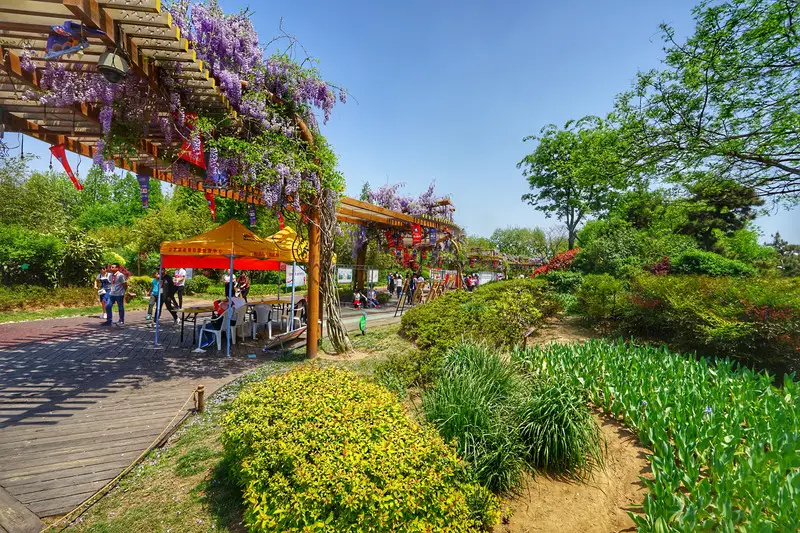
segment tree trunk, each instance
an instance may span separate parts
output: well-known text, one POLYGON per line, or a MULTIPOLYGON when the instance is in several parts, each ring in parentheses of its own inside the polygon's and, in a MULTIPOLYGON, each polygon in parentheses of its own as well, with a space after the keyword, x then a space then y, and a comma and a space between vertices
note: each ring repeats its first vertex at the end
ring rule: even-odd
POLYGON ((340 301, 333 263, 334 241, 334 234, 336 222, 336 192, 326 189, 321 193, 320 210, 321 242, 321 282, 322 306, 327 317, 327 328, 328 336, 336 353, 342 353, 352 350, 352 345, 340 314, 340 301))

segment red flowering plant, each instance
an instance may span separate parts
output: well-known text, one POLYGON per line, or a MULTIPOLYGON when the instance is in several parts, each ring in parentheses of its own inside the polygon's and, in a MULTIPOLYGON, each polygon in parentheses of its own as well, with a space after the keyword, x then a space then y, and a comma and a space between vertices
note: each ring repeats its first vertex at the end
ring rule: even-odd
POLYGON ((573 262, 577 254, 581 249, 577 247, 570 250, 556 254, 550 261, 548 264, 539 267, 534 270, 533 277, 553 271, 563 270, 569 267, 573 262))
POLYGON ((671 263, 669 257, 664 257, 659 261, 655 263, 649 267, 650 272, 655 275, 663 275, 670 274, 671 270, 671 263))

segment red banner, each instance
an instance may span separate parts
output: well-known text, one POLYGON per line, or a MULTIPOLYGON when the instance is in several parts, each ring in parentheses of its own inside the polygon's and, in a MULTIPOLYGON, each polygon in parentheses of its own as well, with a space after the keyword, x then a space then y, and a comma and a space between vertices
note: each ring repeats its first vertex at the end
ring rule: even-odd
POLYGON ((412 243, 415 245, 420 244, 422 240, 422 232, 420 224, 412 224, 412 243))
POLYGON ((205 197, 208 203, 209 208, 211 212, 212 220, 216 221, 216 210, 215 199, 213 193, 206 191, 205 193, 205 197))
POLYGON ((282 213, 279 212, 278 215, 279 228, 282 230, 285 226, 284 219, 282 213))
MULTIPOLYGON (((190 142, 184 139, 182 143, 181 151, 179 157, 194 165, 206 170, 206 164, 203 152, 203 146, 202 137, 199 138, 199 151, 196 153, 193 152, 190 142)), ((185 113, 185 123, 189 130, 193 131, 197 118, 197 113, 185 113)))
POLYGON ((408 249, 404 248, 402 251, 403 255, 403 264, 407 266, 410 261, 410 254, 408 249))
POLYGON ((74 174, 66 157, 65 148, 66 148, 64 143, 53 146, 50 147, 51 154, 61 163, 65 171, 78 191, 83 190, 83 186, 74 174))

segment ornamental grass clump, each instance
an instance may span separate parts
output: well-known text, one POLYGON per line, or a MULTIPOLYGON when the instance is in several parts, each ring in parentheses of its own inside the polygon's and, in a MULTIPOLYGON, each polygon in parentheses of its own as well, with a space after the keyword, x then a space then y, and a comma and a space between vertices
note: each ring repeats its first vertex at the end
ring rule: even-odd
POLYGON ((515 404, 516 415, 520 422, 520 436, 527 449, 527 456, 531 466, 552 472, 566 474, 578 479, 587 479, 595 468, 602 468, 604 463, 605 442, 581 392, 566 381, 551 378, 526 380, 526 386, 517 396, 515 404))
POLYGON ((533 467, 580 477, 587 476, 593 467, 602 466, 602 440, 597 427, 582 396, 574 388, 563 389, 564 384, 553 380, 536 381, 524 379, 507 359, 484 346, 462 342, 445 354, 442 367, 434 386, 423 394, 423 409, 428 420, 434 425, 445 440, 455 440, 460 455, 474 466, 478 480, 492 491, 502 493, 511 491, 519 486, 524 472, 533 467))
POLYGON ((331 368, 304 367, 283 375, 271 377, 244 390, 235 401, 225 420, 224 447, 233 467, 232 474, 243 490, 245 523, 250 532, 283 531, 389 532, 394 531, 477 531, 496 522, 499 512, 498 501, 486 489, 473 481, 474 474, 433 429, 422 428, 408 417, 405 408, 392 393, 347 371, 331 368))

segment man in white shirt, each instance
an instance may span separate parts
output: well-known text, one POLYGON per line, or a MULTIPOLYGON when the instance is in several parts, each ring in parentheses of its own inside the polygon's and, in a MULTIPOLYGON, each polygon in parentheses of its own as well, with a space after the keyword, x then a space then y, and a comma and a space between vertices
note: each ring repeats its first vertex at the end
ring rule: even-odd
POLYGON ((178 308, 180 309, 183 307, 182 302, 182 298, 184 290, 184 285, 186 278, 186 271, 183 267, 176 270, 173 276, 173 281, 178 299, 178 308))

